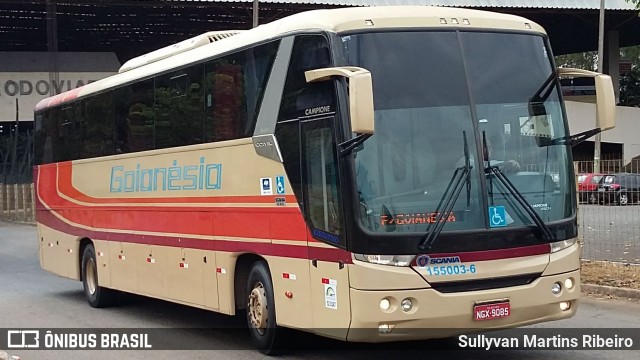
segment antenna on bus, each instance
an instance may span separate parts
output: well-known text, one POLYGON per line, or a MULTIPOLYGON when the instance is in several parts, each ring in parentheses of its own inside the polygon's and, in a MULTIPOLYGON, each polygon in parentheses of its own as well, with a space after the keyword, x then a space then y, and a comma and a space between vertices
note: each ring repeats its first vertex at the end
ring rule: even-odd
POLYGON ((243 30, 228 30, 226 31, 214 31, 205 33, 192 38, 187 39, 178 43, 162 48, 141 56, 131 59, 121 66, 118 73, 122 73, 175 55, 181 53, 233 36, 239 34, 243 30))

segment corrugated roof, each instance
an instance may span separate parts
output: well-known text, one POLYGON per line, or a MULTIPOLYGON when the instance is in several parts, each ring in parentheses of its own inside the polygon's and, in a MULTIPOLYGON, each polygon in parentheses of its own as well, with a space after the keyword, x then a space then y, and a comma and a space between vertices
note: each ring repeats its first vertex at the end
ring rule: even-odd
MULTIPOLYGON (((408 5, 421 5, 440 6, 463 7, 486 8, 533 8, 556 9, 575 9, 596 10, 600 8, 600 0, 260 0, 261 3, 288 4, 314 4, 333 5, 356 6, 408 5)), ((634 10, 636 6, 623 0, 606 0, 605 5, 607 10, 634 10)), ((239 0, 189 0, 195 2, 230 2, 239 0)), ((243 0, 247 2, 252 2, 252 0, 243 0)))

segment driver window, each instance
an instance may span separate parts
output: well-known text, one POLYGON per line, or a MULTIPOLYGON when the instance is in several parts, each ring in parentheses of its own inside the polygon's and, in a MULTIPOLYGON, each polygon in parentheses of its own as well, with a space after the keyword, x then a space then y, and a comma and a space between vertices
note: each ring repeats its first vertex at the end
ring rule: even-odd
POLYGON ((333 118, 326 118, 303 123, 303 151, 304 155, 303 162, 306 190, 306 212, 314 228, 334 234, 343 234, 342 216, 339 198, 339 186, 337 172, 337 162, 333 132, 331 124, 333 118))

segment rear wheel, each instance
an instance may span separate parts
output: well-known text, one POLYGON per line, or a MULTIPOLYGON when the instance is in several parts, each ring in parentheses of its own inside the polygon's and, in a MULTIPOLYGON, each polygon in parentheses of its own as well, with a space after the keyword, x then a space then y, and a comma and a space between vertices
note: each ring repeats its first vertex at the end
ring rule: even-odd
POLYGON ((278 351, 277 346, 278 334, 282 331, 276 324, 276 316, 273 287, 269 270, 267 266, 264 262, 258 261, 253 264, 248 275, 247 290, 247 304, 246 308, 247 322, 252 339, 258 348, 263 354, 272 355, 278 351))
POLYGON ((626 193, 619 193, 618 196, 618 204, 621 205, 627 205, 628 203, 628 197, 626 193))
POLYGON ((91 307, 98 308, 110 306, 113 302, 115 297, 115 294, 113 290, 105 288, 99 286, 96 257, 94 246, 90 244, 85 247, 82 258, 81 272, 85 296, 91 307))

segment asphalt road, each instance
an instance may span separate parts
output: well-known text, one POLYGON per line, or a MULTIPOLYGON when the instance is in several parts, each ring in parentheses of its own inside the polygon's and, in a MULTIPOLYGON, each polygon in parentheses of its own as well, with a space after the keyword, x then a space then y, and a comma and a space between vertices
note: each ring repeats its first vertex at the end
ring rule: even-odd
POLYGON ((595 260, 604 260, 640 264, 640 205, 617 206, 613 205, 595 205, 579 204, 579 234, 584 239, 583 258, 595 260))
MULTIPOLYGON (((204 347, 217 350, 143 351, 13 351, 10 355, 18 355, 23 359, 49 359, 53 360, 82 359, 245 359, 264 358, 261 354, 253 350, 245 331, 228 330, 243 325, 240 317, 230 317, 161 301, 139 297, 127 297, 120 306, 106 309, 92 309, 84 301, 81 283, 58 277, 40 270, 37 252, 36 232, 33 226, 0 223, 0 328, 88 328, 101 327, 181 329, 171 331, 171 344, 177 347, 192 348, 204 347)), ((399 344, 353 345, 304 334, 292 334, 289 339, 293 347, 280 357, 286 359, 332 359, 339 357, 343 360, 374 360, 400 357, 437 359, 470 358, 498 360, 507 359, 628 359, 637 357, 637 351, 619 350, 490 350, 460 350, 456 339, 399 344)), ((640 303, 590 298, 582 298, 577 317, 565 320, 535 326, 561 332, 560 328, 577 328, 588 333, 588 328, 635 328, 635 332, 640 331, 640 303)))

